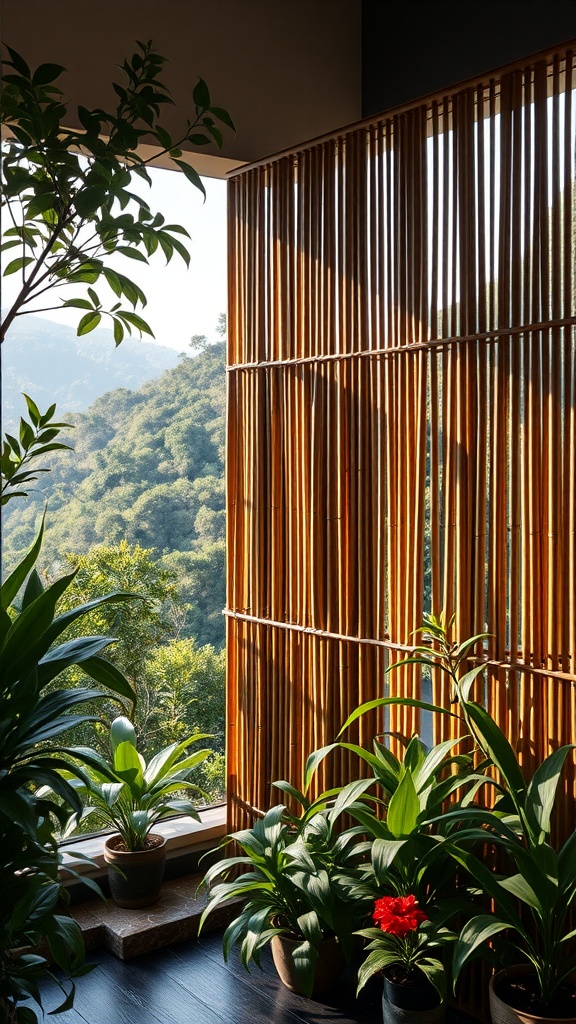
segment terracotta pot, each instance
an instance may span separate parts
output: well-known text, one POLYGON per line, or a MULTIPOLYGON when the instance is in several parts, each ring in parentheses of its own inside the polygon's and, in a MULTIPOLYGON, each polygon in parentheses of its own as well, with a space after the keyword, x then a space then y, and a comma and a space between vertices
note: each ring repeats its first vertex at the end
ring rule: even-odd
MULTIPOLYGON (((334 937, 322 939, 314 976, 313 995, 320 995, 334 989, 345 965, 345 961, 340 945, 334 937)), ((292 953, 303 941, 284 935, 280 935, 272 937, 271 946, 273 960, 280 979, 287 988, 299 994, 304 994, 296 974, 292 953)))
POLYGON ((118 906, 129 909, 145 907, 153 904, 159 899, 164 872, 166 856, 165 847, 166 841, 165 837, 152 833, 147 838, 152 842, 146 849, 134 852, 122 849, 123 841, 120 835, 116 834, 109 837, 104 843, 104 858, 109 867, 108 876, 112 898, 118 906))
POLYGON ((445 1017, 445 1003, 431 984, 424 979, 420 983, 411 985, 403 984, 392 980, 385 974, 382 1000, 383 1018, 384 1024, 442 1024, 445 1017))
POLYGON ((549 1024, 576 1024, 576 1016, 567 1018, 537 1016, 526 1011, 518 1010, 502 1000, 497 993, 499 984, 507 979, 532 977, 535 972, 525 965, 516 965, 499 972, 490 979, 489 988, 489 997, 490 1011, 493 1024, 541 1024, 545 1021, 549 1024))

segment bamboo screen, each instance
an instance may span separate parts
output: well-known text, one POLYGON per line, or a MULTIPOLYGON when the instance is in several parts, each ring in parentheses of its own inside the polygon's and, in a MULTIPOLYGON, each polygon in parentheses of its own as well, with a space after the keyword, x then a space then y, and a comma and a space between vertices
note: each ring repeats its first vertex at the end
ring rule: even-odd
MULTIPOLYGON (((489 629, 485 699, 530 768, 557 745, 574 740, 576 665, 576 576, 575 59, 566 49, 362 124, 242 171, 229 184, 230 287, 228 392, 228 719, 231 827, 243 827, 252 808, 264 809, 282 798, 270 783, 281 778, 300 786, 307 753, 333 740, 346 716, 358 703, 387 693, 420 696, 422 680, 414 667, 386 674, 386 665, 405 656, 425 611, 454 611, 460 638, 489 629)), ((319 773, 319 787, 362 775, 357 755, 345 750, 327 757, 319 773)), ((380 726, 405 736, 431 727, 414 708, 394 709, 380 726)), ((574 826, 573 773, 568 780, 561 827, 574 826)), ((370 744, 377 723, 366 719, 345 738, 370 744)), ((446 706, 450 696, 439 679, 431 680, 433 699, 446 706)), ((434 739, 446 738, 451 726, 437 717, 434 739)))

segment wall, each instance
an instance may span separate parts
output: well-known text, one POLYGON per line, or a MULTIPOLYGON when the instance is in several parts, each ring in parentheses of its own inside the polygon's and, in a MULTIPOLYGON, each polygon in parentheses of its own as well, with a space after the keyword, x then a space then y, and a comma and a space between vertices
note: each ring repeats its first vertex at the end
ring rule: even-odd
POLYGON ((576 0, 439 0, 402 0, 393 4, 375 0, 363 0, 363 116, 369 116, 502 66, 519 58, 576 37, 576 0))
MULTIPOLYGON (((229 109, 237 125, 237 138, 227 141, 222 155, 234 162, 250 161, 291 146, 358 119, 361 113, 361 0, 213 0, 201 3, 196 0, 104 0, 94 4, 68 0, 0 0, 0 39, 23 54, 31 66, 41 62, 59 62, 69 69, 65 89, 73 105, 102 106, 115 102, 110 83, 118 63, 134 50, 134 41, 152 39, 157 49, 171 61, 165 74, 178 108, 165 118, 169 130, 181 123, 191 105, 191 88, 199 75, 209 83, 213 102, 229 109)), ((221 174, 226 165, 211 170, 221 174)))

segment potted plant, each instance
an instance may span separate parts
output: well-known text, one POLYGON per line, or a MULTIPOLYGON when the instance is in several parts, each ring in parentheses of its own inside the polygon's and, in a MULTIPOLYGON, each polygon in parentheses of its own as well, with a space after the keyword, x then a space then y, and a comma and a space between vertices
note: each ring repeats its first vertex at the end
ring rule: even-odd
POLYGON ((161 818, 171 814, 188 815, 199 821, 195 805, 184 794, 193 791, 202 795, 202 791, 189 778, 191 772, 213 752, 209 749, 201 749, 191 754, 187 752, 191 744, 207 738, 205 734, 192 735, 183 741, 169 745, 154 756, 148 764, 138 751, 135 730, 129 719, 119 715, 110 726, 111 763, 92 748, 74 747, 68 751, 69 768, 60 770, 60 775, 67 781, 83 804, 83 810, 72 815, 67 826, 67 835, 82 821, 94 815, 104 826, 114 827, 115 833, 104 842, 104 857, 109 866, 109 880, 112 897, 119 906, 130 908, 146 907, 158 900, 165 867, 165 838, 151 831, 161 818))
MULTIPOLYGON (((38 1016, 26 1002, 31 998, 41 1005, 38 981, 49 974, 49 959, 55 959, 68 979, 84 972, 84 947, 80 928, 65 914, 66 892, 60 881, 61 856, 54 831, 54 820, 63 825, 72 809, 82 810, 75 791, 57 772, 65 763, 68 748, 63 744, 63 734, 72 727, 98 719, 98 715, 84 708, 94 699, 135 699, 128 681, 102 655, 112 641, 110 637, 81 636, 67 642, 60 639, 68 626, 102 603, 128 599, 130 594, 110 594, 56 615, 57 600, 73 582, 74 572, 44 588, 35 567, 41 549, 43 526, 33 546, 0 587, 0 892, 0 1017, 3 1021, 35 1024, 38 1016), (58 675, 70 665, 78 665, 99 687, 58 688, 58 675), (58 800, 38 788, 48 784, 58 800)), ((74 987, 69 990, 52 975, 64 995, 59 1011, 71 1006, 74 987)))
POLYGON ((357 797, 350 788, 336 806, 329 807, 324 796, 312 803, 299 791, 286 782, 276 784, 296 798, 303 808, 300 815, 292 815, 283 804, 274 806, 250 828, 227 836, 220 845, 237 844, 243 853, 220 860, 207 871, 204 882, 209 891, 209 902, 201 918, 200 929, 216 907, 234 900, 244 900, 241 910, 227 928, 222 942, 225 960, 232 946, 239 944, 242 962, 247 969, 253 960, 259 967, 261 949, 270 943, 275 966, 283 983, 293 990, 307 996, 318 995, 333 987, 340 969, 352 953, 354 928, 361 923, 368 909, 367 902, 351 897, 350 891, 359 865, 369 848, 360 826, 337 831, 336 819, 357 797))
MULTIPOLYGON (((376 972, 383 972, 384 988, 382 1000, 384 1024, 434 1024, 444 1019, 446 987, 445 965, 439 954, 444 946, 456 939, 456 934, 445 926, 446 917, 422 910, 415 894, 397 896, 385 895, 375 900, 373 913, 374 927, 360 930, 357 934, 369 939, 368 954, 358 973, 358 992, 376 972)), ((448 916, 454 911, 449 908, 448 916)))
POLYGON ((489 953, 491 959, 504 968, 490 981, 490 1004, 494 1022, 509 1022, 534 1018, 576 1020, 576 957, 573 940, 576 936, 571 916, 576 900, 576 829, 559 848, 551 839, 552 819, 556 793, 566 759, 574 748, 573 743, 557 749, 538 766, 531 779, 525 781, 512 746, 494 721, 480 705, 463 699, 463 713, 474 722, 479 741, 498 769, 497 799, 493 808, 465 809, 461 818, 464 829, 456 835, 451 851, 456 861, 464 867, 492 904, 493 910, 476 915, 465 924, 454 950, 454 978, 456 982, 464 964, 480 953, 489 953), (502 866, 495 874, 469 847, 470 842, 485 843, 488 837, 501 852, 502 866), (486 945, 504 932, 504 945, 489 951, 486 945))
MULTIPOLYGON (((491 807, 477 802, 443 812, 444 823, 456 822, 458 826, 445 847, 455 861, 469 872, 477 891, 482 892, 495 909, 476 914, 466 921, 454 946, 453 971, 455 985, 465 963, 483 953, 504 970, 490 980, 490 997, 493 1020, 510 1023, 519 1019, 576 1020, 576 956, 572 944, 576 934, 569 919, 576 900, 576 829, 558 849, 551 840, 552 818, 557 789, 567 757, 575 747, 572 743, 561 747, 542 762, 529 780, 525 779, 513 747, 487 710, 470 697, 475 680, 485 670, 482 663, 464 671, 476 643, 488 635, 482 633, 461 643, 451 642, 449 633, 455 619, 432 615, 425 620, 422 632, 425 645, 415 648, 414 657, 407 660, 438 669, 451 679, 455 711, 410 701, 439 713, 460 716, 485 759, 484 765, 493 765, 497 776, 488 778, 497 795, 491 807), (488 842, 498 849, 504 862, 497 872, 492 870, 474 850, 485 849, 488 842), (506 942, 499 948, 497 939, 506 934, 506 942), (509 970, 510 958, 515 962, 509 970)), ((351 716, 348 723, 369 707, 365 705, 351 716)), ((388 704, 395 698, 384 698, 377 703, 388 704)))

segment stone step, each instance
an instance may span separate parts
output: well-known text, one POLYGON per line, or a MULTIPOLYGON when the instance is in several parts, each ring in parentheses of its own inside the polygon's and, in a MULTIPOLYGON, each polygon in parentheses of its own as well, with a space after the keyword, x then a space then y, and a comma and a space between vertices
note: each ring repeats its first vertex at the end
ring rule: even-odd
MULTIPOLYGON (((96 899, 70 906, 69 912, 81 927, 87 951, 103 946, 124 960, 197 936, 200 918, 207 902, 207 893, 205 889, 197 890, 204 875, 198 874, 177 878, 163 883, 159 901, 150 907, 138 909, 122 909, 110 900, 96 899)), ((210 916, 204 930, 212 930, 226 925, 232 919, 233 909, 229 906, 217 908, 210 916)))

